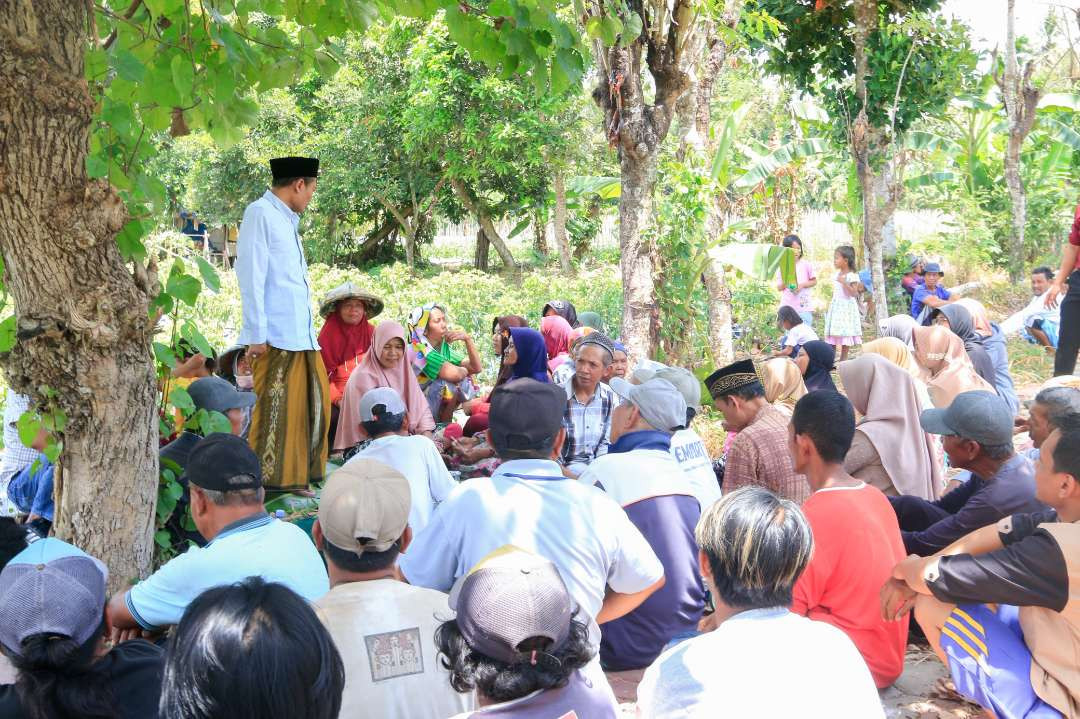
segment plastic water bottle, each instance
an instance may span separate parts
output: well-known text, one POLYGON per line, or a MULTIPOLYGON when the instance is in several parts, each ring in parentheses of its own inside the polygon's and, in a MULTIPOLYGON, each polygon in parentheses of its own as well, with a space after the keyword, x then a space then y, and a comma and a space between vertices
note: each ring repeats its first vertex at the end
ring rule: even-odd
POLYGON ((286 515, 284 510, 282 509, 277 509, 275 512, 275 517, 278 519, 284 519, 286 515))

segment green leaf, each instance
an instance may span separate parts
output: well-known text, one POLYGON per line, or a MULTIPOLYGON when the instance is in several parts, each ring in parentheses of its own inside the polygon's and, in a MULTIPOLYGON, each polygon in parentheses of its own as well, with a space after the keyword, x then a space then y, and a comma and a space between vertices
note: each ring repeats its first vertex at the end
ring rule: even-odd
POLYGON ((108 163, 100 157, 95 155, 87 155, 86 160, 86 168, 88 176, 92 179, 105 177, 108 173, 108 163))
POLYGON ((202 257, 197 257, 197 264, 205 286, 213 292, 216 293, 220 291, 220 279, 215 267, 202 257))
POLYGON ((15 345, 17 341, 17 329, 16 316, 12 314, 0 321, 0 353, 5 353, 10 351, 15 345))
POLYGON ((170 62, 172 84, 180 98, 180 103, 190 104, 194 89, 195 73, 192 61, 187 55, 178 52, 170 62))
POLYGON ((178 501, 183 495, 183 487, 179 482, 172 480, 166 484, 166 490, 165 488, 166 495, 178 501))
POLYGON ((175 264, 168 279, 165 290, 168 294, 190 306, 194 307, 202 287, 201 281, 189 275, 182 271, 177 271, 175 264))
POLYGON ((145 66, 136 56, 126 49, 119 49, 112 58, 112 64, 116 71, 119 77, 132 82, 141 82, 145 74, 145 66))
POLYGON ((747 275, 763 282, 773 281, 778 271, 784 272, 786 266, 789 275, 782 277, 786 283, 795 282, 794 263, 794 253, 790 248, 769 244, 732 243, 711 251, 711 257, 738 270, 747 275))
POLYGON ((487 14, 492 17, 511 17, 514 13, 514 9, 508 0, 492 0, 487 9, 487 14))
POLYGON ((116 240, 122 256, 125 260, 145 261, 147 255, 145 246, 142 240, 145 231, 141 222, 137 220, 131 220, 125 225, 117 236, 116 240))
POLYGON ((42 428, 42 423, 40 417, 36 412, 28 410, 22 413, 16 422, 16 427, 18 431, 20 442, 29 448, 35 441, 42 428))
POLYGON ((189 320, 183 323, 180 328, 180 333, 183 339, 196 348, 196 350, 206 357, 213 357, 215 353, 212 347, 193 322, 189 320))
MULTIPOLYGON (((161 549, 168 549, 171 545, 171 536, 168 530, 162 529, 156 531, 154 536, 155 542, 161 549)), ((171 511, 170 511, 162 521, 167 518, 171 511)))
POLYGON ((623 29, 623 24, 618 18, 611 15, 608 15, 601 20, 599 31, 600 38, 605 45, 610 47, 615 45, 618 37, 623 29))
POLYGON ((182 387, 174 387, 169 394, 169 403, 186 414, 195 411, 195 405, 187 390, 182 387))
POLYGON ((57 441, 54 437, 50 436, 43 450, 42 450, 49 462, 54 463, 58 460, 63 448, 63 443, 57 441))
POLYGON ((770 177, 779 169, 797 159, 828 152, 828 142, 821 138, 808 138, 798 142, 788 143, 775 150, 752 164, 748 170, 733 183, 734 189, 742 191, 749 191, 770 177))
POLYGON ((602 18, 594 15, 587 18, 585 24, 585 28, 587 36, 592 39, 597 39, 601 37, 601 28, 602 18))
POLYGON ((199 410, 197 417, 197 422, 204 437, 214 433, 225 433, 227 434, 232 432, 232 425, 228 418, 220 412, 214 411, 199 410))
POLYGON ((620 45, 626 47, 630 45, 640 37, 643 28, 643 24, 640 15, 635 11, 631 11, 630 15, 626 19, 625 25, 620 38, 620 45))

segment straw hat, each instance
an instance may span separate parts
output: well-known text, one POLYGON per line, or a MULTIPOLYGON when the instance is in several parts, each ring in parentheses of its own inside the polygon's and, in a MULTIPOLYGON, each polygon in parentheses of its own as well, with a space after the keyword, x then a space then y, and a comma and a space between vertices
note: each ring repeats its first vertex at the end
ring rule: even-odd
POLYGON ((369 320, 381 313, 384 308, 383 300, 369 293, 363 291, 356 285, 351 282, 346 282, 328 292, 321 302, 319 312, 324 319, 334 311, 338 302, 349 299, 359 299, 363 301, 366 307, 366 316, 369 320))

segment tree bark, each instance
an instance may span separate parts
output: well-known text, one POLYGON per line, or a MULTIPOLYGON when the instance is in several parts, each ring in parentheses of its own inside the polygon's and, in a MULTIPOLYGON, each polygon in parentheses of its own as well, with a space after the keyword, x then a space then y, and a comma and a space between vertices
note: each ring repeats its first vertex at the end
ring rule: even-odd
POLYGON ((555 201, 553 217, 554 233, 554 239, 558 249, 561 271, 567 275, 574 275, 574 270, 567 231, 567 203, 564 174, 561 170, 555 172, 553 178, 555 201))
MULTIPOLYGON (((881 171, 875 171, 869 162, 861 162, 856 154, 857 172, 864 204, 864 219, 863 238, 868 256, 873 285, 873 297, 876 323, 879 327, 889 317, 888 298, 884 270, 884 233, 886 225, 891 221, 902 194, 903 158, 892 157, 884 159, 881 171)), ((882 152, 885 148, 877 140, 880 131, 870 130, 865 157, 869 157, 872 152, 882 152)))
POLYGON ((1041 91, 1032 85, 1033 63, 1029 61, 1021 74, 1016 53, 1015 22, 1015 0, 1007 0, 1006 45, 1003 76, 994 77, 1001 90, 1005 113, 1009 124, 1009 132, 1004 159, 1004 171, 1011 202, 1011 233, 1009 245, 1009 274, 1012 282, 1019 282, 1024 274, 1025 256, 1026 192, 1021 175, 1021 151, 1023 143, 1033 127, 1041 91))
POLYGON ((547 255, 549 251, 546 233, 547 231, 547 223, 543 221, 539 211, 532 212, 532 221, 531 223, 534 236, 533 246, 536 253, 543 256, 547 255))
POLYGON ((456 196, 465 208, 475 216, 487 239, 495 248, 506 268, 513 271, 517 269, 517 265, 510 251, 496 229, 492 220, 480 201, 473 197, 460 179, 452 179, 451 184, 456 196))
POLYGON ((474 266, 476 270, 487 271, 489 267, 489 249, 490 243, 482 227, 477 230, 475 251, 474 258, 474 266))
POLYGON ((14 300, 20 342, 2 361, 8 381, 15 390, 30 395, 39 407, 58 406, 68 415, 60 464, 63 470, 55 487, 56 506, 55 533, 108 564, 113 589, 144 575, 151 569, 157 476, 156 383, 149 347, 153 327, 148 320, 149 299, 156 291, 155 273, 139 266, 134 273, 122 259, 114 238, 128 217, 120 198, 105 180, 89 180, 84 168, 94 107, 84 78, 84 48, 87 43, 87 3, 64 0, 10 0, 0 4, 0 148, 0 249, 7 268, 5 280, 14 300), (46 386, 56 393, 53 399, 41 390, 46 386))

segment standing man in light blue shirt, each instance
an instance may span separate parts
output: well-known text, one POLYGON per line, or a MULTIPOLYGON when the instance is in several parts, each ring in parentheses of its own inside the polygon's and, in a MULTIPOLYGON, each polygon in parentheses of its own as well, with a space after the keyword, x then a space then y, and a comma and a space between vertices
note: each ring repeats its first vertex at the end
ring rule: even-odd
POLYGON ((242 325, 239 343, 247 345, 247 356, 253 364, 254 390, 258 398, 253 411, 249 435, 250 443, 261 461, 267 491, 306 490, 310 483, 323 478, 328 452, 328 429, 330 410, 328 375, 320 355, 313 322, 306 262, 298 232, 299 214, 306 208, 317 186, 318 158, 286 157, 271 159, 272 187, 246 208, 240 228, 236 269, 242 304, 242 325))

